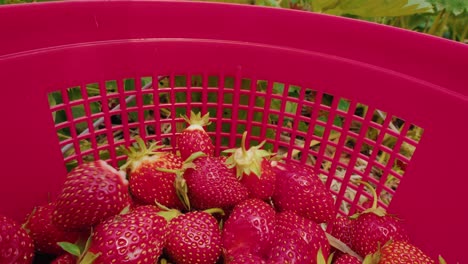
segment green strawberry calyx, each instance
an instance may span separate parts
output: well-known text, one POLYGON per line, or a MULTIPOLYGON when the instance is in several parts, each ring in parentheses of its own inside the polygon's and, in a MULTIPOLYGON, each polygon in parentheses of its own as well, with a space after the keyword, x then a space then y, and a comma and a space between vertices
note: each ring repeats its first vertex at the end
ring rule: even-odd
POLYGON ((211 124, 211 122, 209 119, 209 113, 206 114, 202 116, 200 112, 196 113, 195 114, 192 110, 189 118, 185 115, 181 115, 181 116, 189 125, 190 126, 186 129, 189 130, 203 130, 203 127, 211 124))
POLYGON ((240 148, 234 148, 223 151, 225 153, 233 153, 226 159, 226 165, 230 168, 236 168, 236 175, 239 180, 241 180, 244 174, 249 175, 252 173, 259 178, 261 177, 261 165, 264 158, 268 158, 275 155, 263 149, 261 149, 266 142, 266 140, 262 141, 259 145, 250 147, 247 151, 245 144, 247 135, 246 130, 243 134, 240 148))
POLYGON ((155 201, 156 205, 162 210, 156 213, 165 218, 167 222, 169 222, 173 219, 183 214, 178 210, 176 209, 171 209, 155 201))
POLYGON ((323 248, 319 248, 317 255, 317 259, 316 263, 319 264, 331 264, 333 259, 334 253, 331 253, 327 260, 323 254, 322 249, 323 248))
POLYGON ((355 219, 359 217, 359 215, 368 213, 372 213, 377 215, 378 216, 382 217, 386 215, 387 214, 384 208, 380 207, 378 207, 378 196, 374 188, 368 183, 360 180, 356 180, 352 183, 358 184, 362 184, 366 186, 370 191, 373 197, 373 202, 371 207, 367 209, 360 213, 357 213, 349 217, 352 219, 355 219))
POLYGON ((121 151, 126 154, 128 158, 126 163, 120 167, 120 171, 124 171, 129 168, 133 171, 140 166, 142 162, 146 159, 150 158, 152 160, 156 160, 166 153, 163 152, 158 152, 158 150, 165 146, 159 145, 160 142, 152 142, 148 146, 140 136, 136 136, 135 139, 137 144, 137 148, 131 146, 127 148, 121 146, 121 151))
POLYGON ((194 160, 200 157, 206 156, 206 154, 200 151, 194 153, 187 158, 183 163, 182 168, 177 170, 172 169, 160 168, 155 169, 162 172, 170 173, 174 173, 176 175, 174 183, 174 188, 175 186, 177 196, 187 210, 190 211, 191 207, 190 202, 188 196, 188 189, 185 178, 183 177, 184 171, 190 168, 195 168, 194 160))

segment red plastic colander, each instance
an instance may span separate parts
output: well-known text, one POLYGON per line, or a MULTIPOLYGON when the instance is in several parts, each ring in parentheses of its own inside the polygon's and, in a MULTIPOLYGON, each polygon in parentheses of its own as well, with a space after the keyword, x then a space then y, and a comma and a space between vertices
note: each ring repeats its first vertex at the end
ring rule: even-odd
POLYGON ((449 263, 468 263, 465 240, 468 236, 468 185, 466 164, 468 156, 468 45, 385 26, 332 16, 271 8, 210 3, 157 1, 68 1, 0 7, 0 61, 1 162, 0 213, 22 220, 33 207, 54 198, 60 188, 68 169, 87 160, 104 158, 117 167, 125 158, 116 148, 132 144, 134 135, 138 134, 147 140, 160 140, 175 151, 175 135, 185 124, 178 114, 192 111, 211 112, 212 123, 208 128, 218 153, 239 143, 243 131, 247 130, 252 144, 266 138, 268 149, 285 155, 286 160, 296 160, 314 167, 336 196, 336 207, 343 214, 353 214, 371 196, 366 189, 351 183, 350 179, 359 178, 374 184, 382 200, 380 204, 403 219, 414 243, 433 256, 442 254, 449 263))

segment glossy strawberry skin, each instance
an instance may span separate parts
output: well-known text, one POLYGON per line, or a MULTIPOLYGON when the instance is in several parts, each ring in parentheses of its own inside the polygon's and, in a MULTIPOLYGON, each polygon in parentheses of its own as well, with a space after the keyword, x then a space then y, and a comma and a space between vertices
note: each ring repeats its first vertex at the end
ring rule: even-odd
POLYGON ((272 198, 278 212, 287 211, 291 211, 308 218, 318 223, 323 223, 331 221, 335 214, 333 197, 331 193, 312 169, 302 165, 290 163, 286 164, 280 163, 274 168, 276 172, 276 185, 274 194, 272 198))
POLYGON ((26 225, 29 234, 34 242, 35 250, 42 253, 55 255, 59 255, 65 252, 58 246, 57 242, 66 242, 75 243, 79 239, 81 234, 83 233, 83 237, 87 237, 85 233, 83 232, 66 231, 59 228, 52 223, 52 216, 55 206, 52 202, 48 204, 36 207, 34 211, 29 216, 26 225))
POLYGON ((379 264, 432 264, 436 262, 425 254, 420 249, 413 245, 407 242, 401 241, 394 241, 382 247, 380 253, 380 257, 379 264))
POLYGON ((216 157, 207 156, 194 159, 195 168, 190 168, 186 170, 183 177, 185 178, 188 189, 188 195, 191 205, 195 208, 201 210, 212 208, 220 208, 231 207, 244 200, 248 197, 248 190, 237 179, 234 171, 226 166, 224 157, 216 157))
POLYGON ((128 183, 125 179, 124 173, 116 171, 104 161, 100 160, 81 164, 73 169, 67 176, 61 192, 56 201, 56 205, 52 217, 53 223, 58 227, 65 230, 88 230, 93 226, 110 217, 117 214, 130 204, 130 200, 128 190, 128 183))
POLYGON ((263 201, 255 198, 253 199, 248 199, 236 205, 230 215, 230 216, 224 224, 222 240, 223 240, 223 248, 228 255, 237 255, 239 252, 244 253, 250 253, 259 256, 267 257, 273 242, 275 221, 275 211, 270 205, 263 201))
POLYGON ((263 159, 261 163, 261 176, 259 177, 252 173, 248 175, 244 175, 241 180, 241 183, 246 186, 249 192, 249 197, 253 198, 257 198, 263 200, 268 200, 273 194, 275 189, 276 179, 276 174, 273 170, 271 163, 268 159, 263 159))
POLYGON ((32 263, 34 254, 34 247, 33 242, 31 238, 27 233, 18 223, 11 219, 5 216, 0 216, 0 263, 4 263, 27 264, 32 263))
POLYGON ((214 146, 210 137, 201 127, 197 129, 193 129, 189 127, 189 128, 185 129, 182 133, 178 135, 177 139, 177 143, 181 156, 183 160, 187 159, 189 156, 196 152, 202 152, 209 156, 214 156, 214 146))
POLYGON ((351 246, 351 225, 353 220, 352 220, 348 217, 341 216, 337 216, 334 220, 331 221, 330 226, 331 224, 331 229, 330 234, 342 242, 349 246, 351 246))
POLYGON ((156 211, 149 207, 140 207, 127 214, 121 215, 117 215, 108 219, 97 226, 93 233, 89 252, 96 254, 101 254, 92 264, 119 263, 129 263, 154 264, 162 253, 163 247, 166 241, 167 231, 167 221, 162 217, 158 215, 156 211))
POLYGON ((399 219, 389 215, 379 216, 373 213, 363 213, 357 217, 357 219, 353 220, 350 230, 351 238, 351 247, 358 255, 365 256, 378 250, 378 244, 383 245, 390 240, 409 241, 409 238, 399 219))
POLYGON ((131 192, 139 202, 147 204, 155 204, 155 200, 160 203, 170 208, 182 209, 184 207, 178 198, 174 187, 175 175, 174 173, 164 172, 157 170, 160 168, 173 170, 182 169, 182 159, 179 157, 169 152, 157 152, 159 153, 149 157, 145 157, 138 161, 138 165, 133 166, 129 171, 129 184, 131 192))
POLYGON ((310 263, 312 264, 316 263, 318 251, 321 247, 324 256, 327 260, 330 253, 330 247, 324 231, 318 224, 309 219, 296 214, 290 211, 277 214, 276 219, 275 236, 268 263, 310 263))
POLYGON ((233 256, 229 256, 226 261, 227 264, 266 264, 266 261, 262 258, 253 254, 249 253, 240 253, 238 254, 233 256))
POLYGON ((362 264, 362 262, 360 261, 355 257, 348 254, 343 254, 338 257, 337 257, 333 263, 336 264, 362 264))
POLYGON ((166 250, 171 259, 176 263, 181 264, 189 264, 216 263, 221 254, 221 232, 215 218, 211 215, 205 212, 198 211, 195 211, 180 215, 170 221, 169 226, 169 234, 166 246, 166 250))
POLYGON ((76 264, 77 260, 76 257, 68 253, 64 253, 66 254, 61 255, 51 262, 51 264, 76 264))
POLYGON ((179 150, 181 156, 184 161, 194 153, 197 152, 202 152, 209 156, 213 156, 215 148, 213 144, 211 139, 203 127, 208 125, 212 122, 209 121, 209 114, 205 114, 204 116, 201 116, 201 113, 194 113, 192 110, 190 117, 182 116, 189 125, 182 133, 178 134, 176 139, 179 150))

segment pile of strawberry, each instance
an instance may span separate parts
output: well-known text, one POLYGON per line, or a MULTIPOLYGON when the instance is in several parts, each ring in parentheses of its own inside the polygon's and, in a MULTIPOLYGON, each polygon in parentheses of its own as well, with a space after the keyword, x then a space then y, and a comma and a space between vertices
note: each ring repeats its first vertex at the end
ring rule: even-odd
POLYGON ((204 128, 209 122, 209 116, 192 113, 190 117, 183 117, 190 125, 177 136, 178 154, 162 150, 156 143, 147 144, 140 137, 136 138, 137 146, 126 149, 127 163, 117 170, 101 160, 81 164, 67 175, 61 191, 56 200, 35 208, 21 225, 6 217, 0 217, 0 263, 32 263, 34 256, 53 256, 53 263, 152 263, 176 263, 180 264, 215 263, 239 264, 244 263, 333 263, 340 264, 365 263, 436 263, 411 243, 399 219, 378 208, 375 192, 369 184, 365 183, 374 194, 374 203, 372 207, 351 217, 336 216, 334 201, 331 193, 310 167, 292 162, 284 162, 262 148, 263 144, 246 148, 246 132, 240 147, 223 151, 228 155, 215 155, 214 146, 204 128), (323 226, 329 226, 330 233, 325 232, 323 226))

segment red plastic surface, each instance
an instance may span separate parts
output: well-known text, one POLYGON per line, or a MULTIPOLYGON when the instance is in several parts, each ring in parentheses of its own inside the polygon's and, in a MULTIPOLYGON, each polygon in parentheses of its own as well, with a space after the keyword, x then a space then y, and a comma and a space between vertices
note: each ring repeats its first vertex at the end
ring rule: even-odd
MULTIPOLYGON (((0 188, 0 212, 21 219, 36 205, 54 197, 66 174, 64 160, 82 162, 85 156, 98 157, 100 151, 107 151, 112 165, 123 158, 115 152, 117 146, 131 144, 129 128, 138 128, 143 132, 147 126, 155 127, 155 135, 148 135, 149 139, 174 139, 176 134, 159 129, 165 124, 174 127, 183 121, 179 118, 144 120, 144 112, 152 109, 157 117, 161 108, 214 111, 212 134, 217 152, 235 144, 241 136, 237 128, 258 129, 262 138, 270 128, 278 132, 269 141, 274 150, 288 146, 289 158, 295 149, 303 152, 301 163, 311 154, 317 157, 316 168, 327 177, 326 183, 330 186, 333 180, 340 180, 345 187, 353 188, 349 181, 352 173, 357 173, 366 179, 372 167, 379 167, 385 176, 377 183, 379 191, 391 191, 381 183, 390 175, 402 179, 388 210, 404 219, 414 243, 433 255, 442 254, 449 263, 468 261, 459 238, 468 237, 468 207, 464 193, 467 189, 465 161, 468 142, 462 138, 468 128, 466 117, 468 113, 468 47, 462 44, 397 29, 336 17, 270 8, 189 2, 139 1, 86 2, 81 1, 0 7, 0 24, 10 26, 1 28, 0 68, 2 128, 0 132, 3 152, 1 158, 3 184, 0 188), (144 94, 159 95, 163 93, 174 99, 178 93, 192 94, 201 93, 201 100, 174 104, 168 103, 150 105, 143 102, 144 94), (337 156, 329 157, 324 146, 315 152, 296 144, 294 138, 304 138, 306 146, 315 140, 351 155, 350 163, 342 164, 337 156), (366 144, 377 150, 386 151, 391 159, 385 164, 377 163, 375 154, 363 155, 359 150, 366 144), (142 90, 142 77, 151 77, 154 81, 161 76, 169 76, 168 86, 142 90), (286 88, 283 95, 272 94, 273 82, 299 87, 299 98, 289 97, 286 88), (175 86, 175 76, 186 76, 188 80, 194 75, 203 77, 201 86, 175 86), (322 103, 322 98, 327 94, 350 101, 348 111, 338 110, 338 99, 329 105, 322 103), (405 135, 413 124, 425 129, 421 141, 415 143, 405 135), (339 128, 332 122, 316 121, 320 111, 327 111, 329 120, 336 116, 344 117, 344 122, 339 128), (286 102, 296 103, 298 109, 307 106, 313 109, 309 118, 302 116, 300 111, 288 112, 286 102), (288 118, 298 121, 290 128, 266 124, 270 116, 277 116, 279 125, 288 118), (69 101, 65 89, 77 86, 83 93, 81 100, 69 101), (62 93, 63 103, 51 108, 46 96, 52 92, 62 93), (403 176, 393 172, 391 166, 396 159, 409 164, 403 176), (402 143, 418 147, 413 157, 405 157, 399 153, 402 143), (102 94, 95 96, 87 96, 84 86, 96 82, 102 94), (54 124, 51 112, 65 111, 68 122, 54 124), (382 123, 373 122, 371 114, 377 110, 383 110, 388 116, 382 123), (395 132, 390 125, 393 116, 405 120, 400 132, 395 132), (71 127, 72 139, 59 141, 56 132, 71 127), (398 139, 392 149, 382 145, 385 133, 398 139), (118 93, 106 93, 104 86, 110 80, 116 81, 118 93), (368 106, 367 114, 358 117, 353 112, 359 103, 368 106), (78 135, 74 127, 84 122, 91 131, 85 135, 78 135), (372 128, 381 132, 375 142, 366 138, 366 132, 372 128), (136 90, 124 91, 123 82, 134 77, 136 90), (84 105, 85 116, 74 117, 71 110, 78 105, 84 105), (65 158, 60 150, 71 143, 76 153, 65 158), (89 138, 93 147, 88 150, 80 150, 80 140, 89 138), (100 113, 94 113, 89 105, 97 101, 103 102, 100 113), (91 123, 104 116, 104 128, 94 129, 91 123), (361 171, 356 171, 355 164, 360 158, 369 164, 361 171), (356 145, 352 148, 343 144, 347 136, 356 138, 356 145), (121 109, 113 110, 106 103, 114 99, 121 103, 121 109), (280 140, 280 131, 290 134, 291 145, 280 140), (255 85, 260 80, 268 82, 266 91, 257 90, 255 85), (123 131, 124 140, 114 142, 112 132, 123 131), (136 106, 128 106, 124 101, 131 95, 136 96, 136 106), (109 144, 97 145, 97 134, 108 138, 109 144), (314 101, 305 100, 309 88, 317 93, 314 101), (359 132, 348 131, 353 121, 362 125, 359 132), (314 125, 323 127, 323 135, 319 137, 313 134, 314 125), (207 81, 211 75, 219 79, 218 85, 212 87, 207 81), (265 107, 254 107, 256 98, 265 98, 265 107), (309 131, 299 131, 299 122, 309 122, 309 131), (336 142, 328 139, 334 130, 342 133, 336 142), (338 179, 336 173, 339 167, 347 169, 343 179, 338 179), (110 116, 120 116, 123 124, 113 125, 110 116), (243 80, 250 80, 251 90, 240 89, 243 80), (128 113, 136 113, 139 122, 128 121, 128 113), (276 102, 281 105, 280 111, 270 110, 269 105, 276 102), (329 170, 321 170, 321 164, 328 161, 332 164, 329 170), (253 120, 255 115, 264 115, 261 122, 253 120), (222 131, 223 124, 230 124, 230 131, 222 131), (229 77, 234 80, 232 87, 225 82, 229 77), (228 118, 222 114, 227 108, 231 114, 228 118), (216 101, 209 100, 214 93, 218 97, 216 101)), ((343 201, 351 205, 351 211, 356 210, 359 201, 344 198, 345 188, 335 191, 338 206, 343 201)), ((360 186, 356 193, 367 195, 360 186)))

